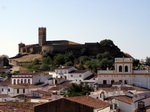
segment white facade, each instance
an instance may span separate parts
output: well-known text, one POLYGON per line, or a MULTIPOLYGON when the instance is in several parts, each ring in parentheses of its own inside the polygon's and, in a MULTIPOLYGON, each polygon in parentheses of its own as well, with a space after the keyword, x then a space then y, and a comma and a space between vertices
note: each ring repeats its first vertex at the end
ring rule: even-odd
POLYGON ((107 107, 99 109, 94 109, 93 112, 110 112, 110 106, 107 107))
POLYGON ((98 73, 97 71, 98 76, 96 80, 96 83, 101 84, 113 84, 115 82, 120 82, 124 85, 125 84, 132 84, 143 87, 148 88, 150 89, 150 71, 148 70, 132 70, 132 64, 133 62, 132 58, 115 58, 115 70, 98 70, 98 73))
POLYGON ((22 85, 17 86, 16 84, 16 88, 14 85, 10 85, 8 86, 8 90, 7 94, 11 96, 16 96, 21 94, 28 95, 30 96, 32 91, 33 91, 43 88, 41 87, 40 87, 36 86, 38 87, 31 85, 31 87, 22 85))
POLYGON ((24 74, 12 75, 12 76, 11 80, 12 84, 32 84, 43 83, 47 80, 51 78, 52 78, 52 76, 43 74, 41 73, 22 73, 24 74))
POLYGON ((78 70, 74 67, 70 66, 62 66, 60 67, 54 70, 56 71, 52 72, 49 72, 49 75, 52 75, 53 78, 66 78, 68 73, 72 72, 70 71, 78 70))
POLYGON ((78 83, 81 82, 86 78, 92 75, 93 73, 89 71, 77 70, 76 71, 69 73, 67 79, 70 80, 71 80, 78 83))
POLYGON ((118 108, 122 110, 124 112, 136 112, 134 111, 138 109, 138 102, 142 101, 143 102, 144 102, 145 107, 149 106, 150 104, 150 92, 137 93, 137 95, 135 90, 135 94, 131 94, 134 95, 132 97, 128 94, 126 94, 126 96, 130 96, 131 98, 131 102, 129 103, 130 102, 126 102, 126 101, 124 98, 125 101, 122 100, 118 98, 115 98, 112 100, 113 104, 116 104, 118 108))
POLYGON ((118 100, 115 100, 115 104, 116 103, 118 108, 120 109, 124 112, 135 112, 132 110, 134 110, 131 104, 126 103, 118 100))
POLYGON ((7 94, 8 90, 8 86, 0 86, 0 94, 7 94))

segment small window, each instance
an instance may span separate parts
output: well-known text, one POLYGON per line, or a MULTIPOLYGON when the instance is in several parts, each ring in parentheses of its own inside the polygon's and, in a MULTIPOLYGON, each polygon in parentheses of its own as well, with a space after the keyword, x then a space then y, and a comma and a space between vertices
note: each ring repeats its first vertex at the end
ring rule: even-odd
POLYGON ((70 76, 73 77, 73 75, 70 76))
POLYGON ((30 79, 28 79, 28 84, 30 84, 30 79))
POLYGON ((25 85, 27 82, 27 80, 25 78, 24 81, 25 85))
POLYGON ((19 78, 17 81, 17 84, 19 84, 19 78))
POLYGON ((127 80, 124 80, 124 84, 128 84, 127 80))
POLYGON ((81 77, 81 75, 78 76, 81 77))
POLYGON ((19 93, 19 89, 17 89, 17 93, 19 93))
POLYGON ((23 93, 25 93, 25 89, 23 89, 23 93))
POLYGON ((125 72, 128 72, 128 66, 125 66, 125 72))
POLYGON ((23 83, 23 79, 21 79, 21 85, 23 83))
POLYGON ((122 66, 119 66, 119 72, 122 72, 122 66))
POLYGON ((8 92, 10 92, 10 89, 8 89, 8 92))
POLYGON ((3 87, 2 90, 3 91, 4 91, 3 87))
POLYGON ((16 80, 14 78, 14 86, 16 84, 16 80))

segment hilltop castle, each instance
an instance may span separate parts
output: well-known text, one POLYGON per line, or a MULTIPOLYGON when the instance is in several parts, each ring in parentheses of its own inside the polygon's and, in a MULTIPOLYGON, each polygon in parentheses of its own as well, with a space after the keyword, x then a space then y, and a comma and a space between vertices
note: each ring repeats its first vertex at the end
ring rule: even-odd
POLYGON ((46 28, 44 27, 40 27, 38 30, 38 42, 39 40, 38 44, 26 45, 23 43, 18 44, 19 50, 19 54, 35 54, 47 51, 47 52, 56 53, 61 53, 68 51, 78 51, 76 52, 83 50, 81 49, 86 49, 88 53, 94 55, 98 53, 100 49, 99 48, 99 44, 97 43, 89 43, 81 44, 74 42, 66 40, 62 40, 48 41, 46 39, 46 28))

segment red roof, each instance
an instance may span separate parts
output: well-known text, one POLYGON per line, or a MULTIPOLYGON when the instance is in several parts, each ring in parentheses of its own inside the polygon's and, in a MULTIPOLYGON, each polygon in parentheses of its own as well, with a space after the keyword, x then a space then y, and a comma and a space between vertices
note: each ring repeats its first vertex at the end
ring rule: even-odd
POLYGON ((55 91, 59 90, 63 88, 62 86, 56 86, 49 89, 51 91, 55 91))
POLYGON ((108 107, 110 104, 100 100, 93 98, 89 96, 77 96, 75 97, 67 97, 66 99, 70 100, 71 101, 85 105, 93 108, 96 109, 108 107))

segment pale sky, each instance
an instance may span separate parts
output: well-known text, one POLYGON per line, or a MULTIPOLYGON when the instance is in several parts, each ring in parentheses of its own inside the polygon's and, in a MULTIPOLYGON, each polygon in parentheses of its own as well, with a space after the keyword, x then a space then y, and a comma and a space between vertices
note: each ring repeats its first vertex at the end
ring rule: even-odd
POLYGON ((150 50, 149 52, 150 44, 150 0, 0 0, 0 55, 5 54, 10 57, 15 56, 18 52, 18 45, 21 41, 26 44, 31 44, 38 43, 38 27, 42 27, 42 26, 47 28, 47 40, 67 40, 74 41, 79 43, 92 42, 99 42, 104 39, 110 39, 124 52, 128 53, 137 59, 145 59, 147 56, 150 57, 150 50))

